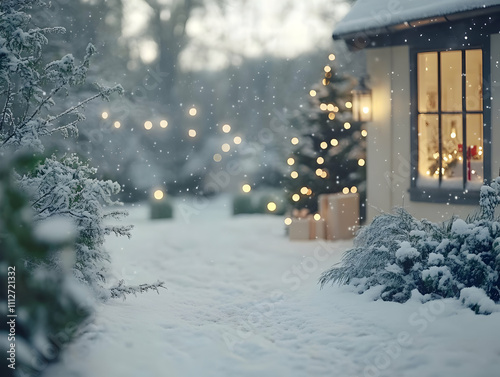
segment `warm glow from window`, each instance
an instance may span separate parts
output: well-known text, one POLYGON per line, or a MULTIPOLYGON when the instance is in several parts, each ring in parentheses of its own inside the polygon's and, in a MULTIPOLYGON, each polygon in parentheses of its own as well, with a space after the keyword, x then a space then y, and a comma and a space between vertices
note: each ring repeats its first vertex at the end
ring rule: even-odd
POLYGON ((160 127, 163 128, 167 128, 168 124, 168 121, 166 120, 161 120, 160 123, 160 127))
POLYGON ((119 129, 121 127, 121 123, 119 121, 115 121, 113 125, 116 129, 119 129))
POLYGON ((251 190, 251 186, 248 184, 244 184, 242 187, 242 191, 246 193, 249 193, 251 190))
POLYGON ((222 131, 225 133, 229 133, 231 130, 231 126, 228 124, 224 124, 222 127, 222 131))
POLYGON ((153 126, 152 122, 150 121, 146 121, 144 124, 144 128, 147 130, 151 130, 153 126))
POLYGON ((153 195, 156 200, 160 200, 163 199, 164 195, 164 192, 163 191, 158 189, 158 190, 155 191, 153 195))
POLYGON ((197 133, 196 130, 192 129, 191 128, 188 132, 188 135, 193 138, 196 137, 197 133))

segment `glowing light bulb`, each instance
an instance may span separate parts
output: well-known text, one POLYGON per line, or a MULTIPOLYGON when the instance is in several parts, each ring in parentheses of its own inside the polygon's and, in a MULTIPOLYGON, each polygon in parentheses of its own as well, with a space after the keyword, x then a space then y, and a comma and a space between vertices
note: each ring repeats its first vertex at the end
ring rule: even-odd
POLYGON ((349 189, 348 187, 344 187, 342 191, 344 194, 348 194, 350 190, 349 189))
POLYGON ((309 187, 305 187, 305 186, 301 188, 300 191, 301 194, 306 195, 309 189, 307 188, 309 187))
POLYGON ((332 54, 334 53, 330 54, 328 58, 329 58, 330 61, 334 61, 336 58, 334 54, 332 54))
POLYGON ((224 124, 222 127, 222 131, 225 133, 229 133, 231 130, 231 126, 228 124, 224 124))
POLYGON ((367 130, 362 130, 361 133, 362 136, 365 137, 367 136, 367 130))
POLYGON ((358 190, 356 186, 352 186, 354 187, 351 187, 350 192, 353 193, 357 193, 358 190))
POLYGON ((104 111, 105 112, 102 112, 101 116, 103 119, 107 119, 109 116, 108 112, 104 111))
POLYGON ((314 214, 313 218, 314 218, 315 221, 319 221, 321 219, 321 215, 319 214, 314 214))
POLYGON ((228 143, 224 143, 221 147, 222 151, 225 152, 229 152, 230 148, 231 148, 229 144, 228 143))
POLYGON ((189 112, 189 115, 194 117, 195 116, 197 115, 197 109, 195 107, 191 107, 193 108, 190 108, 188 114, 189 112))
POLYGON ((152 122, 150 121, 146 121, 144 124, 144 128, 147 130, 151 130, 153 126, 152 122))
POLYGON ((317 94, 318 93, 314 90, 310 90, 309 94, 311 97, 315 97, 317 94))
POLYGON ((287 164, 291 166, 295 164, 295 162, 294 158, 291 158, 291 157, 287 159, 287 164))
POLYGON ((267 209, 271 212, 272 212, 276 211, 277 207, 276 203, 272 202, 269 202, 267 205, 267 209))
POLYGON ((160 123, 160 127, 163 128, 167 128, 168 124, 168 121, 166 120, 161 120, 160 123))
POLYGON ((297 145, 299 143, 299 139, 297 137, 293 137, 291 140, 291 142, 293 145, 297 145))
POLYGON ((351 128, 351 124, 349 122, 345 122, 344 124, 344 128, 346 129, 350 129, 351 128))
POLYGON ((115 121, 113 125, 116 129, 119 129, 121 127, 121 123, 119 121, 115 121))
POLYGON ((158 190, 155 191, 153 195, 156 200, 160 200, 163 199, 164 195, 164 192, 163 191, 158 189, 158 190))
POLYGON ((296 194, 293 194, 292 196, 292 200, 296 202, 298 202, 300 199, 300 195, 296 194))
POLYGON ((292 219, 288 217, 284 219, 285 226, 286 225, 288 226, 291 225, 292 221, 292 219))
POLYGON ((333 146, 337 146, 339 143, 337 139, 331 139, 330 144, 333 146))
POLYGON ((345 103, 345 107, 348 109, 351 109, 352 107, 352 102, 348 101, 345 103))
POLYGON ((365 164, 365 160, 363 159, 359 159, 358 161, 358 165, 360 166, 364 166, 365 164))
POLYGON ((238 136, 235 136, 233 140, 233 142, 237 145, 241 144, 242 140, 242 138, 238 136))
POLYGON ((318 164, 323 164, 324 162, 324 158, 322 157, 318 157, 316 161, 317 161, 318 164))
POLYGON ((251 190, 251 186, 248 184, 244 184, 242 187, 242 191, 246 193, 250 192, 251 190))
POLYGON ((291 178, 294 179, 298 178, 299 175, 298 172, 294 171, 293 170, 290 174, 291 178))
POLYGON ((321 149, 325 149, 329 146, 328 145, 327 143, 323 141, 323 142, 320 143, 320 147, 321 149))
POLYGON ((197 134, 196 130, 192 129, 191 128, 188 132, 189 137, 193 137, 192 138, 196 137, 197 134))
POLYGON ((222 160, 222 156, 220 154, 216 153, 217 154, 214 154, 213 158, 215 162, 220 162, 222 160))

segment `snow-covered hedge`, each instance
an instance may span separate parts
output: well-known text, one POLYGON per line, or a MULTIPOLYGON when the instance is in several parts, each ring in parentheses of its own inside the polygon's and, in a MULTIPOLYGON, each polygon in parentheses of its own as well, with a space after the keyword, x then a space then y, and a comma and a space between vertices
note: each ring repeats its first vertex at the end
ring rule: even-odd
POLYGON ((425 299, 431 299, 455 297, 477 313, 490 313, 500 308, 496 303, 500 303, 500 218, 495 216, 495 209, 500 202, 500 178, 496 178, 489 186, 482 186, 480 194, 480 212, 465 220, 454 218, 439 224, 424 220, 417 220, 403 209, 399 209, 393 214, 384 214, 375 218, 371 224, 361 229, 354 240, 354 248, 346 252, 340 266, 335 266, 323 273, 320 279, 321 286, 328 283, 350 284, 357 287, 360 293, 374 286, 383 286, 379 297, 387 301, 406 302, 416 289, 425 299))

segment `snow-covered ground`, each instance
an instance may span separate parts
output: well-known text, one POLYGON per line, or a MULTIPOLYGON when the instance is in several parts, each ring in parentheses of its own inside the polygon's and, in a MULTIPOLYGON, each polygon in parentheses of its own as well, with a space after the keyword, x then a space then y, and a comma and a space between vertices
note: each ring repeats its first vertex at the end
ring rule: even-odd
POLYGON ((423 305, 414 300, 403 304, 371 300, 372 291, 360 296, 347 287, 330 287, 320 290, 317 281, 321 272, 339 260, 351 242, 291 242, 285 237, 282 218, 262 215, 231 217, 227 197, 208 204, 186 201, 177 211, 175 220, 148 220, 148 206, 131 208, 130 222, 135 224, 132 239, 110 238, 106 245, 111 252, 116 278, 134 284, 163 280, 169 289, 116 300, 100 305, 93 323, 83 337, 66 349, 60 362, 46 371, 45 377, 81 377, 230 376, 416 376, 463 377, 498 376, 500 368, 500 313, 484 316, 476 315, 453 300, 432 301, 423 305))

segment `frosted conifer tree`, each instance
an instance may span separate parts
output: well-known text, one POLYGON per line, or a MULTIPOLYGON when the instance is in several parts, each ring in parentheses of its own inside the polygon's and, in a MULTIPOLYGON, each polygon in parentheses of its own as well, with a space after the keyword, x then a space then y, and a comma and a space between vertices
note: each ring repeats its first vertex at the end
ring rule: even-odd
MULTIPOLYGON (((110 94, 123 92, 121 86, 107 87, 96 84, 96 93, 73 104, 69 93, 72 88, 85 82, 91 58, 96 52, 90 43, 80 64, 70 53, 55 61, 44 62, 43 48, 48 42, 47 36, 53 33, 64 33, 64 29, 56 27, 41 28, 35 25, 29 13, 35 7, 46 6, 41 0, 7 0, 0 4, 0 154, 44 152, 44 139, 58 135, 66 137, 78 134, 77 124, 84 119, 83 108, 89 102, 99 98, 109 100, 110 94), (57 101, 68 105, 64 110, 55 112, 54 107, 57 101)), ((100 181, 94 178, 95 170, 73 155, 54 155, 41 161, 34 171, 18 176, 19 185, 30 195, 32 207, 35 211, 35 221, 57 216, 63 216, 76 223, 78 234, 76 242, 77 256, 74 268, 76 276, 90 285, 102 298, 123 290, 122 286, 107 290, 104 285, 107 273, 106 265, 109 257, 103 246, 105 234, 129 235, 130 227, 105 227, 103 221, 106 216, 123 216, 124 212, 117 211, 104 215, 103 206, 114 204, 110 197, 120 191, 118 183, 100 181)), ((159 284, 147 287, 156 288, 159 284)))

